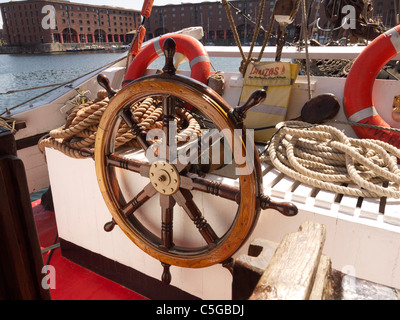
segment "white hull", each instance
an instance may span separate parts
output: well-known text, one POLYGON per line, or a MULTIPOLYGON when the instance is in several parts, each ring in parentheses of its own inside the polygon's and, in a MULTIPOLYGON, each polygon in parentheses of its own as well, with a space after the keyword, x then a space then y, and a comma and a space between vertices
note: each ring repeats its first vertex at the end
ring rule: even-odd
MULTIPOLYGON (((296 232, 302 222, 310 220, 324 224, 327 228, 327 237, 323 253, 330 258, 335 269, 359 278, 398 288, 400 287, 400 226, 385 222, 381 213, 369 218, 361 217, 359 211, 351 215, 341 212, 338 204, 334 204, 330 210, 315 205, 316 198, 310 197, 305 204, 295 202, 299 209, 297 217, 287 218, 272 210, 263 211, 255 229, 249 240, 235 256, 246 253, 251 241, 258 238, 279 242, 287 233, 296 232)), ((104 224, 110 221, 111 217, 98 188, 93 159, 79 160, 72 159, 53 149, 46 149, 58 230, 60 238, 139 271, 156 279, 161 279, 162 268, 160 263, 136 247, 118 227, 109 233, 104 231, 104 224)), ((231 299, 232 275, 219 264, 210 268, 198 269, 171 268, 172 278, 172 285, 203 299, 231 299)), ((234 203, 204 195, 196 195, 196 202, 201 204, 206 218, 210 220, 213 214, 219 217, 233 216, 237 209, 234 203)), ((147 213, 160 213, 158 200, 154 199, 142 210, 147 213)), ((138 177, 133 181, 136 187, 144 186, 146 179, 138 177)), ((267 187, 264 192, 269 195, 272 190, 267 187)), ((285 195, 285 200, 291 200, 289 193, 285 195)), ((272 197, 273 200, 282 201, 280 197, 272 197)), ((193 226, 191 232, 197 233, 193 226)))
MULTIPOLYGON (((265 175, 264 180, 265 194, 272 194, 272 198, 277 201, 294 201, 300 210, 296 217, 287 218, 271 210, 263 211, 255 230, 248 241, 236 255, 246 254, 249 243, 257 237, 279 242, 285 234, 296 231, 303 221, 312 220, 327 225, 327 238, 323 253, 331 258, 334 268, 357 277, 400 289, 400 210, 393 212, 387 217, 369 208, 363 208, 350 210, 339 203, 332 203, 331 195, 322 192, 306 199, 295 200, 292 193, 282 189, 271 188, 271 177, 276 169, 264 168, 265 175)), ((103 228, 105 223, 112 219, 100 193, 96 178, 93 159, 79 160, 72 159, 53 149, 46 149, 49 181, 52 187, 56 218, 60 238, 137 270, 156 279, 160 279, 162 271, 160 263, 140 250, 117 228, 111 233, 106 233, 103 228)), ((232 275, 219 264, 210 268, 198 269, 171 268, 172 278, 172 285, 203 299, 231 299, 232 275)), ((65 94, 50 104, 26 113, 19 113, 15 118, 26 121, 28 128, 18 133, 16 138, 30 136, 62 125, 65 120, 65 102, 74 96, 75 91, 65 94), (49 112, 56 115, 53 122, 47 123, 49 112)), ((43 174, 43 170, 47 167, 37 147, 33 147, 19 152, 26 165, 30 191, 37 190, 48 185, 47 175, 43 174)), ((391 106, 394 97, 399 91, 399 82, 384 80, 377 80, 373 91, 374 101, 383 119, 392 125, 390 108, 381 106, 391 106)), ((334 93, 342 105, 345 79, 335 78, 313 77, 311 81, 313 96, 324 93, 334 93)), ((287 115, 287 119, 299 117, 301 108, 308 99, 306 77, 298 77, 293 89, 287 115)), ((236 205, 205 195, 198 195, 198 200, 202 205, 205 213, 213 215, 218 207, 218 215, 229 216, 236 212, 236 205)), ((243 80, 239 74, 226 74, 226 88, 224 97, 231 106, 237 106, 239 99, 243 80)), ((122 82, 123 70, 120 66, 103 72, 109 77, 114 88, 122 82)), ((86 83, 79 86, 95 93, 100 88, 94 79, 88 79, 86 83)), ((155 201, 142 209, 160 213, 159 202, 155 201)), ((351 127, 344 125, 340 127, 350 136, 356 136, 351 127)), ((218 48, 210 47, 210 55, 219 56, 218 48)), ((345 120, 343 107, 335 119, 345 120)), ((134 184, 139 187, 143 178, 137 177, 134 184)), ((313 54, 313 58, 321 58, 317 53, 313 54)), ((275 182, 283 181, 281 175, 275 182)), ((347 53, 341 57, 349 57, 351 53, 347 53)))

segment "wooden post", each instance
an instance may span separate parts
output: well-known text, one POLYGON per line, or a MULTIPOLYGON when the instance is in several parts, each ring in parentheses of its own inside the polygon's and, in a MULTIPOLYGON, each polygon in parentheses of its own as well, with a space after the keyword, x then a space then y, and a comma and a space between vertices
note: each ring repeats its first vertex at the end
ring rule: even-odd
POLYGON ((331 268, 329 259, 322 258, 322 251, 326 236, 326 228, 322 225, 308 220, 301 225, 298 232, 286 235, 277 248, 275 253, 254 290, 250 300, 290 300, 329 299, 331 289, 329 282, 331 268))
POLYGON ((21 160, 17 157, 15 140, 10 131, 0 127, 0 248, 0 299, 17 300, 50 300, 50 292, 42 287, 42 279, 45 275, 41 273, 43 266, 43 261, 31 205, 24 166, 21 160))
POLYGON ((321 254, 326 235, 325 226, 308 220, 302 224, 297 232, 285 236, 279 244, 263 239, 254 239, 249 247, 248 255, 242 255, 236 259, 233 270, 232 299, 237 300, 249 299, 254 300, 400 300, 400 290, 350 276, 333 269, 330 258, 321 254))

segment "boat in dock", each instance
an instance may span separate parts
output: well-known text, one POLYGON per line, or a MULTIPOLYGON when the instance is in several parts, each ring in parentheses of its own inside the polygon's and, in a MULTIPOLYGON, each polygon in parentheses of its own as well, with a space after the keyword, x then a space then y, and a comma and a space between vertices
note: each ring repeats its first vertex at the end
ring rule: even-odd
MULTIPOLYGON (((18 156, 24 163, 29 194, 50 186, 60 249, 63 257, 124 286, 149 299, 180 299, 229 300, 240 296, 247 271, 256 267, 254 248, 260 239, 279 244, 286 235, 315 228, 323 235, 317 250, 317 270, 321 256, 329 257, 331 269, 352 283, 374 283, 391 292, 389 299, 398 299, 400 284, 400 236, 399 145, 397 97, 400 89, 398 80, 374 79, 386 63, 400 60, 400 26, 386 31, 367 46, 281 46, 277 53, 276 47, 248 46, 239 47, 201 46, 203 31, 201 26, 161 36, 132 49, 118 61, 77 80, 41 105, 13 110, 6 116, 20 126, 14 135, 18 145, 18 156), (353 60, 348 77, 310 76, 308 61, 314 61, 353 60), (209 57, 244 57, 260 57, 244 60, 239 72, 211 72, 209 57), (148 69, 149 64, 158 56, 165 56, 163 70, 148 69), (179 70, 177 66, 188 58, 191 70, 179 70), (300 66, 293 61, 306 61, 306 74, 299 72, 300 66), (92 93, 83 101, 76 91, 92 93)), ((362 295, 351 297, 363 299, 387 297, 367 291, 362 295)), ((150 15, 152 2, 147 0, 142 13, 144 20, 150 15)), ((267 259, 277 265, 278 249, 272 245, 275 256, 267 259)), ((297 245, 308 247, 301 235, 296 235, 297 245)), ((344 298, 322 294, 311 298, 344 298)), ((274 298, 296 298, 296 295, 279 296, 278 292, 274 298)), ((264 270, 255 272, 264 281, 264 270)), ((310 299, 309 289, 302 299, 310 299)), ((312 267, 310 279, 316 278, 312 267)))

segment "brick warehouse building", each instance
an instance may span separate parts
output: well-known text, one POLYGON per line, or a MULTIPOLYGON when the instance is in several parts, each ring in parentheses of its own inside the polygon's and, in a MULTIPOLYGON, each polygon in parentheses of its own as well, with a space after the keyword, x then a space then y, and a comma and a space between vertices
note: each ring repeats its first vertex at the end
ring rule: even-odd
MULTIPOLYGON (((128 43, 131 38, 126 35, 135 30, 141 19, 139 11, 112 7, 79 4, 67 1, 57 0, 40 0, 32 1, 28 0, 1 4, 4 27, 7 43, 12 46, 46 43, 86 43, 101 42, 105 43, 122 42, 128 43), (42 8, 47 5, 54 5, 56 20, 56 29, 43 29, 42 23, 48 13, 42 13, 42 8)), ((214 2, 190 3, 184 3, 177 5, 154 6, 151 16, 146 23, 147 39, 169 32, 175 31, 192 26, 203 26, 205 34, 204 42, 229 45, 234 44, 234 39, 224 6, 219 0, 214 2)), ((374 13, 376 18, 381 20, 387 27, 396 25, 395 6, 393 0, 374 0, 374 13)), ((253 36, 254 24, 232 10, 234 21, 243 45, 251 42, 253 36)), ((260 0, 231 0, 232 4, 255 21, 259 13, 260 0)), ((320 18, 320 26, 325 27, 327 22, 324 9, 319 0, 315 0, 315 7, 321 6, 318 12, 311 10, 310 23, 320 18)), ((276 0, 266 0, 264 9, 262 26, 267 30, 270 17, 276 0)), ((301 9, 293 24, 289 26, 289 39, 294 36, 295 26, 301 23, 301 9)), ((257 42, 261 43, 264 35, 261 31, 257 42)), ((275 23, 273 34, 277 29, 277 24, 275 23)))
POLYGON ((3 21, 3 28, 8 45, 13 46, 18 46, 33 45, 43 43, 89 43, 100 42, 107 43, 122 42, 126 43, 130 41, 126 36, 131 32, 136 29, 141 20, 140 11, 120 8, 116 7, 89 5, 79 4, 67 1, 55 0, 51 1, 45 0, 29 0, 1 4, 1 8, 3 21), (53 6, 55 14, 55 27, 51 26, 51 11, 47 11, 45 6, 53 6))
MULTIPOLYGON (((205 34, 204 40, 205 44, 210 42, 229 45, 234 44, 234 38, 226 12, 225 8, 220 0, 215 2, 205 2, 193 4, 191 3, 183 3, 179 5, 153 6, 151 19, 147 21, 146 27, 148 39, 165 33, 179 30, 189 26, 202 26, 205 34)), ((245 44, 252 41, 253 34, 255 25, 246 19, 241 15, 232 10, 232 15, 241 40, 245 44)), ((253 21, 258 20, 260 0, 247 0, 235 1, 230 1, 233 5, 244 13, 250 15, 253 21)), ((274 6, 275 0, 266 1, 263 16, 263 27, 267 30, 270 17, 274 6)), ((262 32, 259 36, 262 37, 262 32)))
MULTIPOLYGON (((225 8, 220 0, 213 2, 205 2, 193 4, 189 3, 183 3, 179 5, 153 6, 152 17, 147 22, 146 26, 147 32, 147 37, 151 38, 165 33, 179 30, 189 26, 203 26, 205 34, 205 42, 211 42, 226 45, 230 45, 234 44, 233 34, 228 20, 225 8)), ((373 0, 374 12, 374 19, 381 21, 386 27, 392 27, 397 24, 395 14, 395 4, 393 0, 373 0)), ((246 19, 240 14, 236 14, 236 11, 231 9, 232 14, 241 42, 245 44, 252 42, 255 24, 246 19)), ((231 0, 232 5, 251 17, 252 21, 257 21, 259 13, 260 4, 260 0, 231 0)), ((310 24, 319 18, 319 25, 323 28, 327 28, 327 20, 324 6, 320 0, 314 0, 314 8, 310 13, 310 24)), ((266 31, 273 11, 275 0, 267 0, 265 3, 262 25, 266 31)), ((301 24, 301 15, 302 11, 300 6, 295 20, 288 28, 288 40, 295 35, 295 26, 301 24)), ((258 40, 260 44, 263 40, 263 32, 260 32, 258 40)), ((273 34, 276 34, 278 26, 276 22, 274 25, 273 34)), ((306 0, 307 5, 311 0, 306 0)), ((314 31, 318 31, 315 27, 314 31)))

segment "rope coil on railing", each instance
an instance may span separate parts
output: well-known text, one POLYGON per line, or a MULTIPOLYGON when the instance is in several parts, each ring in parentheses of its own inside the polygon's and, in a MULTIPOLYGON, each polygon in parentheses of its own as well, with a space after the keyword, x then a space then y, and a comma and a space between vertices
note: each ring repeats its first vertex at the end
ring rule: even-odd
MULTIPOLYGON (((81 148, 94 149, 97 128, 101 118, 109 104, 109 100, 105 90, 99 90, 97 98, 82 105, 74 109, 68 117, 64 126, 60 128, 53 130, 46 136, 39 141, 39 148, 43 153, 46 146, 58 150, 70 157, 78 159, 83 159, 87 157, 80 153, 81 148)), ((142 128, 146 131, 153 129, 162 129, 162 113, 161 100, 150 97, 131 107, 132 112, 139 121, 142 128)), ((200 135, 201 128, 196 119, 188 112, 181 109, 176 109, 176 120, 179 132, 176 137, 177 142, 187 141, 194 137, 200 135)), ((115 142, 115 148, 130 144, 131 146, 139 147, 135 136, 123 121, 117 131, 115 142)))
POLYGON ((271 140, 267 150, 268 155, 263 155, 261 160, 270 161, 279 171, 300 182, 311 186, 341 194, 363 197, 381 197, 400 198, 400 171, 397 165, 397 161, 400 157, 400 150, 389 144, 379 140, 357 139, 349 138, 341 131, 331 126, 323 125, 315 125, 298 121, 289 121, 278 124, 278 130, 271 140), (355 184, 359 187, 351 187, 355 184))

